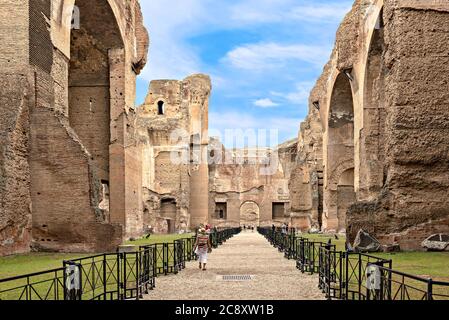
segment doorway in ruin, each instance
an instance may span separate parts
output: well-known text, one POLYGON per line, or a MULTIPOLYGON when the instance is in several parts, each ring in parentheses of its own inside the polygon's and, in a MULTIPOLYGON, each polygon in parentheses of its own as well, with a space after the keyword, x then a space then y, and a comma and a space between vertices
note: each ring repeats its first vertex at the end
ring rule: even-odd
POLYGON ((168 234, 172 234, 176 232, 175 221, 176 220, 170 219, 166 219, 167 221, 167 232, 168 234))
POLYGON ((225 202, 216 202, 215 207, 215 219, 226 220, 227 218, 227 203, 225 202))
POLYGON ((283 221, 285 218, 285 204, 282 202, 273 202, 272 205, 272 220, 275 221, 275 220, 279 221, 283 221))
POLYGON ((346 220, 346 209, 354 202, 355 198, 351 196, 353 193, 354 185, 354 109, 351 83, 352 79, 351 70, 346 70, 338 75, 335 82, 331 98, 328 118, 327 147, 327 155, 326 168, 328 180, 326 193, 325 195, 327 214, 327 230, 345 230, 346 220))
POLYGON ((177 208, 176 201, 173 199, 162 199, 161 202, 161 217, 167 218, 170 219, 176 219, 177 213, 177 208))
POLYGON ((175 233, 176 231, 177 206, 176 201, 173 199, 162 199, 161 202, 160 216, 166 220, 167 224, 167 233, 175 233))
MULTIPOLYGON (((79 29, 72 29, 70 43, 70 57, 68 75, 68 116, 70 125, 76 133, 82 144, 90 154, 91 170, 94 179, 98 179, 105 186, 114 188, 110 180, 111 109, 111 101, 113 104, 117 94, 124 97, 124 91, 116 84, 111 91, 111 77, 124 77, 124 73, 111 74, 112 53, 116 50, 122 50, 124 46, 119 28, 112 10, 107 0, 76 0, 75 5, 79 8, 80 16, 79 29)), ((102 205, 109 208, 109 204, 102 205)), ((116 109, 119 104, 115 103, 116 109)))
POLYGON ((246 225, 247 226, 251 226, 258 227, 260 223, 260 211, 259 207, 257 203, 253 201, 245 201, 240 207, 240 226, 246 225))
POLYGON ((356 201, 356 197, 354 189, 354 169, 352 168, 343 172, 339 180, 337 188, 337 211, 338 225, 337 232, 346 232, 346 214, 348 209, 350 205, 356 201))

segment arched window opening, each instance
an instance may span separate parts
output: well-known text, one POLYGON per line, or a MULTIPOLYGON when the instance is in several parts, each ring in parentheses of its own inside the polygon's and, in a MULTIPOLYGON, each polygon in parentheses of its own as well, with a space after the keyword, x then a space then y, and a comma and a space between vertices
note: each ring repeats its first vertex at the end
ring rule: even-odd
POLYGON ((348 166, 348 164, 354 165, 354 109, 351 82, 351 77, 347 73, 341 72, 336 79, 331 97, 327 133, 328 131, 326 169, 328 181, 335 180, 330 184, 337 184, 338 188, 333 189, 326 186, 328 194, 327 211, 327 228, 335 230, 338 232, 344 232, 346 228, 346 212, 350 205, 355 202, 354 189, 354 177, 353 170, 344 173, 340 180, 342 165, 348 166))
POLYGON ((165 114, 165 110, 164 103, 163 101, 159 101, 158 104, 158 115, 163 115, 165 114))

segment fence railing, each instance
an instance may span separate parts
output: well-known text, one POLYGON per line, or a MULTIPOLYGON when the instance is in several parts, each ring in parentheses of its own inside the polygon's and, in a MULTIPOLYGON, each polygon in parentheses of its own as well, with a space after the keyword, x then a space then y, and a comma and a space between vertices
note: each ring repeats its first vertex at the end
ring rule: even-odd
POLYGON ((449 299, 449 283, 420 277, 400 272, 392 269, 392 261, 364 253, 338 251, 335 245, 330 242, 310 241, 312 240, 290 233, 282 233, 279 229, 259 228, 258 232, 265 236, 270 243, 280 251, 284 252, 284 256, 289 259, 295 259, 297 268, 302 272, 311 274, 318 273, 318 286, 328 299, 353 300, 434 300, 449 299))
MULTIPOLYGON (((139 299, 150 290, 154 289, 156 284, 155 278, 159 275, 177 274, 186 267, 186 262, 197 259, 194 252, 195 236, 176 240, 170 243, 159 243, 141 246, 135 252, 109 253, 95 255, 63 262, 61 268, 54 269, 0 280, 0 300, 116 300, 139 299)), ((240 231, 238 228, 215 231, 211 233, 211 240, 215 248, 240 231)))

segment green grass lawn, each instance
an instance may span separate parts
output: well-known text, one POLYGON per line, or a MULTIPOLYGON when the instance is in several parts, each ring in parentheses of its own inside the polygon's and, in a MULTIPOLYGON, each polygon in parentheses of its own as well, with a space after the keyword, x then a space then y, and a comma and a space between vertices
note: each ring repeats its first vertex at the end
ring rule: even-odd
POLYGON ((0 279, 21 275, 25 274, 38 272, 51 269, 59 268, 63 266, 62 261, 78 258, 85 257, 85 253, 81 254, 71 253, 73 254, 53 253, 29 253, 27 254, 21 254, 3 257, 0 257, 0 279))
POLYGON ((330 239, 332 240, 332 244, 335 244, 336 246, 337 251, 344 251, 345 249, 345 244, 346 238, 338 235, 339 239, 335 239, 333 235, 319 234, 301 234, 302 237, 315 241, 320 242, 327 242, 329 238, 330 239))
MULTIPOLYGON (((386 259, 391 259, 393 262, 393 269, 406 273, 442 281, 449 281, 449 252, 399 252, 397 253, 374 253, 372 255, 386 259)), ((345 251, 345 237, 339 236, 339 240, 336 240, 333 236, 322 234, 302 234, 303 237, 315 240, 316 241, 327 242, 330 237, 332 239, 332 243, 336 245, 338 251, 345 251)))
POLYGON ((174 240, 191 237, 195 234, 193 233, 188 233, 184 234, 180 234, 160 235, 151 235, 149 239, 141 238, 143 239, 138 239, 134 241, 126 241, 125 244, 130 245, 137 245, 139 246, 152 244, 156 243, 160 243, 173 242, 174 240))
MULTIPOLYGON (((30 253, 4 257, 0 257, 0 279, 2 279, 55 269, 63 267, 63 260, 75 260, 79 258, 94 256, 96 254, 76 253, 65 254, 61 253, 30 253)), ((25 292, 23 287, 27 282, 26 278, 21 279, 4 283, 0 283, 0 299, 10 299, 14 300, 30 295, 33 300, 38 300, 42 297, 48 296, 51 300, 55 297, 63 298, 62 286, 63 276, 62 270, 55 273, 47 273, 40 275, 33 276, 30 281, 34 286, 25 292), (55 292, 55 288, 60 289, 55 292)), ((89 281, 84 277, 84 282, 88 281, 90 285, 95 283, 94 287, 86 286, 85 298, 92 298, 104 291, 103 286, 97 279, 96 272, 101 274, 103 269, 103 256, 95 258, 91 258, 85 262, 89 266, 85 271, 89 276, 89 281)), ((138 246, 159 243, 171 243, 176 239, 192 237, 194 234, 153 235, 148 239, 138 239, 135 241, 128 241, 124 243, 138 246)), ((107 266, 105 270, 112 275, 116 273, 117 265, 113 256, 107 259, 107 266)), ((108 276, 107 285, 107 290, 115 290, 117 285, 114 276, 108 276)), ((127 266, 129 272, 134 272, 135 265, 132 259, 127 266)), ((135 284, 130 276, 127 287, 132 289, 135 284)), ((161 261, 157 260, 157 266, 162 267, 162 257, 159 257, 161 261)), ((169 261, 173 261, 173 257, 169 255, 169 261)))
MULTIPOLYGON (((62 267, 63 260, 68 260, 90 256, 93 254, 77 253, 72 253, 68 254, 60 253, 29 253, 27 254, 22 254, 3 257, 0 257, 0 279, 31 273, 62 267)), ((139 239, 135 241, 128 241, 124 244, 140 245, 144 245, 156 243, 172 242, 177 239, 190 237, 194 234, 184 234, 180 235, 176 234, 171 234, 169 235, 153 235, 148 239, 139 239)))

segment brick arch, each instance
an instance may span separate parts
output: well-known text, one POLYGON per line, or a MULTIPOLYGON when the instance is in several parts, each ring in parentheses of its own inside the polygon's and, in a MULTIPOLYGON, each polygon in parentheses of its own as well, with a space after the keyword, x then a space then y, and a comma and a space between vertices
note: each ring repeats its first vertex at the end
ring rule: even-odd
POLYGON ((244 206, 246 204, 253 204, 257 206, 259 209, 260 207, 260 206, 256 201, 250 200, 246 200, 241 203, 239 208, 241 209, 243 205, 244 206))
POLYGON ((239 210, 240 216, 240 224, 255 224, 258 226, 260 222, 260 207, 258 203, 254 201, 250 200, 248 200, 243 202, 240 206, 239 210), (252 213, 256 214, 253 221, 248 218, 252 218, 252 213))
MULTIPOLYGON (((71 31, 72 12, 75 5, 76 0, 60 0, 58 11, 58 16, 56 20, 57 25, 53 26, 54 31, 52 31, 56 36, 53 37, 55 42, 59 43, 59 49, 68 57, 70 57, 70 41, 66 39, 70 39, 71 31)), ((120 32, 120 36, 123 43, 125 43, 126 35, 126 17, 124 16, 125 12, 123 5, 118 5, 116 0, 100 0, 106 2, 107 2, 113 14, 115 22, 117 25, 120 32)))
POLYGON ((328 183, 328 188, 331 190, 337 190, 338 183, 342 174, 346 171, 354 168, 354 160, 352 159, 346 159, 339 163, 339 165, 329 174, 328 183))

